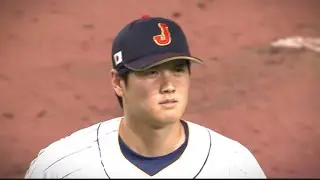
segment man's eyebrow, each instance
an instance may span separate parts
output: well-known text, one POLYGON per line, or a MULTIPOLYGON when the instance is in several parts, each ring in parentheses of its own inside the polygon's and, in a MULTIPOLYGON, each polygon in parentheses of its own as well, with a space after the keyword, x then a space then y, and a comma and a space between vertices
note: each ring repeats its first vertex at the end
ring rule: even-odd
POLYGON ((181 61, 183 62, 179 62, 175 63, 175 66, 186 66, 187 64, 187 62, 185 61, 181 61))

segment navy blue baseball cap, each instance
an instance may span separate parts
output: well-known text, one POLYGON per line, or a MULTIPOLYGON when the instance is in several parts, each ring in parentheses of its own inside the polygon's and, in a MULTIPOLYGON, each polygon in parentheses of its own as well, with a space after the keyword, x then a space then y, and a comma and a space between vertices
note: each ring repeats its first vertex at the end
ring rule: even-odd
POLYGON ((186 37, 183 31, 179 25, 173 21, 162 17, 154 17, 144 16, 141 18, 133 21, 125 26, 116 36, 112 48, 112 57, 113 67, 120 72, 123 69, 127 69, 135 71, 143 71, 155 66, 172 60, 183 59, 200 64, 204 64, 202 60, 191 55, 186 37))

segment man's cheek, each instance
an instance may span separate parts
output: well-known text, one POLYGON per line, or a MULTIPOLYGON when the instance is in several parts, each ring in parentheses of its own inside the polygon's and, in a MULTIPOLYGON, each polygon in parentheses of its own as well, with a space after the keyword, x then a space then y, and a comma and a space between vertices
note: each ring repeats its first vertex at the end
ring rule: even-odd
POLYGON ((132 93, 133 97, 134 98, 138 101, 145 103, 148 99, 148 92, 142 89, 137 89, 134 93, 133 95, 132 93))

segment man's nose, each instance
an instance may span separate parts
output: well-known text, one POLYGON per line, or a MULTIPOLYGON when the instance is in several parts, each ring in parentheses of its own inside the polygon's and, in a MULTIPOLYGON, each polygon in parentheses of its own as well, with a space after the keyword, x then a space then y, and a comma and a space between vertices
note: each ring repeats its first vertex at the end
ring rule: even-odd
POLYGON ((175 85, 174 84, 172 80, 172 76, 171 72, 167 71, 163 71, 161 74, 161 92, 164 93, 172 93, 176 91, 175 85))

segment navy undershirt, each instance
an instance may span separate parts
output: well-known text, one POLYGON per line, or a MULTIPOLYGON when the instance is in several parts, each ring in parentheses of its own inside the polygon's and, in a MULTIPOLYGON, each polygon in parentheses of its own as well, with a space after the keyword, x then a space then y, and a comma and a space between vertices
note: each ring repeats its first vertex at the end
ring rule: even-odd
POLYGON ((120 136, 119 137, 119 143, 122 153, 128 161, 129 161, 138 168, 140 169, 149 175, 152 176, 154 175, 174 162, 182 155, 187 146, 189 133, 188 126, 185 121, 181 121, 182 124, 185 131, 185 141, 179 148, 172 152, 168 154, 163 156, 153 157, 146 157, 139 154, 138 154, 129 148, 124 142, 120 136))

